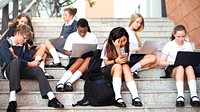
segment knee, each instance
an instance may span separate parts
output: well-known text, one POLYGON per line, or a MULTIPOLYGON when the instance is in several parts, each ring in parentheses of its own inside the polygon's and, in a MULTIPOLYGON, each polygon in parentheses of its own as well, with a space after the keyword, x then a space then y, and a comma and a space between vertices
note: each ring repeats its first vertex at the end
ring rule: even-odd
POLYGON ((155 63, 157 61, 157 57, 154 55, 152 55, 151 58, 151 63, 155 63))
POLYGON ((114 71, 122 71, 123 68, 121 64, 115 64, 114 67, 114 71))
POLYGON ((14 64, 15 65, 20 65, 21 64, 19 60, 17 59, 13 59, 10 63, 14 64))
POLYGON ((41 44, 39 45, 41 49, 46 49, 46 45, 45 44, 41 44))

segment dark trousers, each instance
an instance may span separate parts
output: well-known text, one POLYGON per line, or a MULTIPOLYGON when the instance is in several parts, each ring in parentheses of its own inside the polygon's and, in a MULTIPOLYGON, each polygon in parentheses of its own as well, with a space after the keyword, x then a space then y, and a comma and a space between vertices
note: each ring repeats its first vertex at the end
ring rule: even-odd
POLYGON ((15 90, 17 92, 21 91, 20 79, 36 79, 39 83, 39 87, 42 98, 46 99, 48 98, 47 95, 48 92, 52 91, 52 90, 47 79, 44 74, 43 70, 39 67, 38 66, 32 67, 30 67, 22 65, 20 61, 16 59, 13 59, 6 67, 5 69, 7 78, 8 78, 10 86, 10 91, 14 91, 15 90))

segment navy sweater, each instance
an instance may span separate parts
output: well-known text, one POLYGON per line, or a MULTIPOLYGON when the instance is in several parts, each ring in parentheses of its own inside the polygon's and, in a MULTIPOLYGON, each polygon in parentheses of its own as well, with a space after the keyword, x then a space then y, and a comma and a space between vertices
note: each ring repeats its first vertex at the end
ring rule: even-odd
POLYGON ((76 31, 76 28, 77 22, 78 21, 74 20, 71 25, 67 26, 65 26, 65 23, 62 27, 62 30, 60 36, 63 36, 66 40, 68 36, 70 33, 71 35, 71 33, 76 31))
POLYGON ((22 64, 26 66, 27 66, 27 63, 33 60, 32 59, 32 58, 30 54, 28 49, 28 45, 26 44, 25 44, 22 46, 11 46, 7 40, 5 38, 1 43, 1 48, 0 50, 2 59, 5 63, 7 65, 12 60, 15 58, 12 54, 9 49, 10 47, 10 45, 13 49, 15 53, 18 57, 18 59, 21 63, 22 64))

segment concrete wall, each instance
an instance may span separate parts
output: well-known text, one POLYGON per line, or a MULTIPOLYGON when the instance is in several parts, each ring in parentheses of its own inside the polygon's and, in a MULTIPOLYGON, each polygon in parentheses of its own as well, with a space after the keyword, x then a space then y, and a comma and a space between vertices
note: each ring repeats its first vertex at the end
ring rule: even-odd
POLYGON ((167 14, 169 18, 173 20, 175 24, 181 24, 185 25, 186 28, 188 32, 189 39, 191 42, 195 42, 195 47, 199 49, 200 49, 200 0, 165 0, 166 4, 167 14))

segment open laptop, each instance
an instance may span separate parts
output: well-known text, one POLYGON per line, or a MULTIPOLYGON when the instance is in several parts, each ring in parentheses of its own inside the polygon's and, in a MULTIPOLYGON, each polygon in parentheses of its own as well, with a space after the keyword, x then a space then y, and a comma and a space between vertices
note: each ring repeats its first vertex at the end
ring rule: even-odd
POLYGON ((190 65, 194 67, 194 66, 198 66, 200 63, 200 52, 185 51, 179 51, 177 54, 174 64, 175 66, 179 66, 180 65, 185 66, 185 67, 190 65))
POLYGON ((73 43, 72 46, 72 50, 71 57, 81 57, 82 54, 83 56, 83 54, 88 52, 91 51, 95 51, 97 48, 97 44, 92 44, 78 43, 73 43))
POLYGON ((159 41, 145 41, 145 42, 138 53, 135 54, 152 54, 156 53, 156 52, 160 46, 161 42, 159 41))

